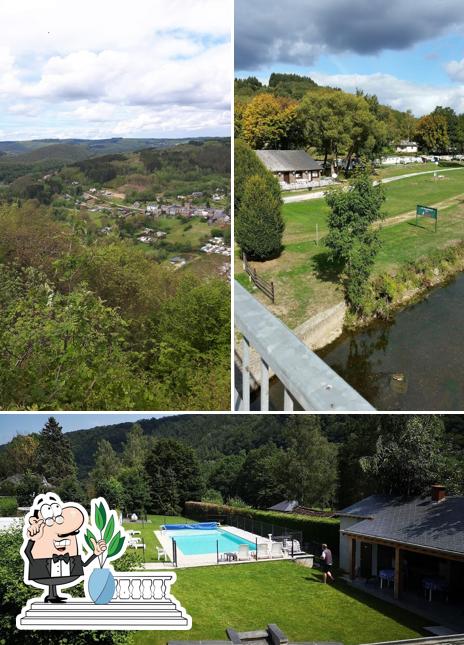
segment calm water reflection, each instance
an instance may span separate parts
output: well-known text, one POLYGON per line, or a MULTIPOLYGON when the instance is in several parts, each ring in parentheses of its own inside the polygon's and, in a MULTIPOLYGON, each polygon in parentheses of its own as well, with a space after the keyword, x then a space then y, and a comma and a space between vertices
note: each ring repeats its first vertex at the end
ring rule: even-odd
POLYGON ((393 321, 376 323, 367 329, 360 332, 345 334, 318 353, 330 366, 366 398, 377 410, 462 410, 464 406, 464 359, 462 350, 464 337, 464 275, 462 274, 446 286, 434 289, 425 300, 398 313, 393 321))

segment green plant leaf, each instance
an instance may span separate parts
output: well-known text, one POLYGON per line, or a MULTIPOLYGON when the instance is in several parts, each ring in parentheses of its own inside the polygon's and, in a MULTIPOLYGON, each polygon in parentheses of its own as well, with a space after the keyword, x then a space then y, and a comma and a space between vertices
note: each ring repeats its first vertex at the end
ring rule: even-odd
POLYGON ((87 529, 85 536, 84 536, 86 543, 92 552, 94 551, 94 545, 91 540, 94 539, 96 544, 96 539, 92 532, 91 533, 90 529, 87 529))
POLYGON ((107 552, 108 552, 108 557, 112 557, 117 551, 117 549, 119 544, 120 536, 119 530, 114 536, 109 544, 107 552))
POLYGON ((101 532, 105 526, 106 522, 106 512, 102 502, 100 505, 96 505, 95 508, 95 522, 97 527, 101 532))
POLYGON ((115 524, 114 516, 112 515, 111 515, 105 530, 103 538, 107 544, 109 543, 113 535, 115 524))
POLYGON ((118 554, 121 550, 123 546, 125 539, 125 538, 121 536, 119 539, 116 549, 113 551, 112 555, 113 557, 118 554))

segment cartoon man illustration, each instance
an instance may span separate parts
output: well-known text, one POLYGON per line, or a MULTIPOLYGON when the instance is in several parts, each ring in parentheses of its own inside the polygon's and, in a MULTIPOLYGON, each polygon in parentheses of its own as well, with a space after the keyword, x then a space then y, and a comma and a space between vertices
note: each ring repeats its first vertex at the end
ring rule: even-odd
POLYGON ((84 567, 86 567, 107 549, 106 542, 102 539, 98 541, 92 540, 93 546, 93 554, 84 562, 79 552, 79 544, 78 537, 82 526, 88 522, 87 513, 79 504, 71 503, 63 504, 58 496, 52 492, 36 497, 27 518, 29 525, 25 530, 25 544, 23 548, 23 552, 28 561, 28 570, 25 574, 25 579, 35 586, 48 588, 48 593, 43 601, 47 603, 63 603, 68 599, 58 595, 58 587, 71 585, 84 576, 84 567))

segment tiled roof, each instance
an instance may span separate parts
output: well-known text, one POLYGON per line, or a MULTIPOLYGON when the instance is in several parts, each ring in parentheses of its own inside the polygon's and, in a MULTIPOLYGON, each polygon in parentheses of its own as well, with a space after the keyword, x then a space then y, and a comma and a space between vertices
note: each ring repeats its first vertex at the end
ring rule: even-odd
POLYGON ((464 496, 447 497, 439 502, 432 501, 431 497, 422 497, 408 498, 381 496, 371 496, 337 513, 341 516, 360 518, 359 522, 347 529, 350 534, 374 537, 426 548, 438 549, 443 551, 464 554, 464 496))
POLYGON ((321 164, 316 161, 303 150, 255 150, 256 154, 268 169, 274 172, 282 171, 321 170, 321 164))

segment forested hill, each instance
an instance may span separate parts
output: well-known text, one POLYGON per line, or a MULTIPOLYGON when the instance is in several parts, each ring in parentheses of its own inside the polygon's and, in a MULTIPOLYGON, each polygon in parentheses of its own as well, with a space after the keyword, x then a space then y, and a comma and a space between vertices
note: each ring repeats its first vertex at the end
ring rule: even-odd
MULTIPOLYGON (((286 435, 289 424, 295 421, 290 415, 236 415, 213 414, 211 415, 178 415, 160 418, 142 419, 139 423, 147 436, 175 438, 195 448, 201 461, 213 460, 223 455, 235 455, 242 451, 246 453, 253 449, 271 442, 280 447, 286 447, 286 435)), ((117 452, 121 452, 128 431, 133 424, 129 422, 114 425, 97 427, 68 433, 79 470, 80 477, 85 477, 94 464, 94 456, 98 443, 102 439, 109 441, 117 452)), ((378 428, 378 420, 377 416, 335 415, 326 416, 322 415, 319 418, 322 432, 331 442, 342 443, 348 439, 354 425, 361 420, 375 433, 378 428)), ((444 416, 446 430, 452 440, 464 449, 464 417, 454 415, 444 416)), ((299 416, 298 423, 305 423, 305 417, 299 416)))

